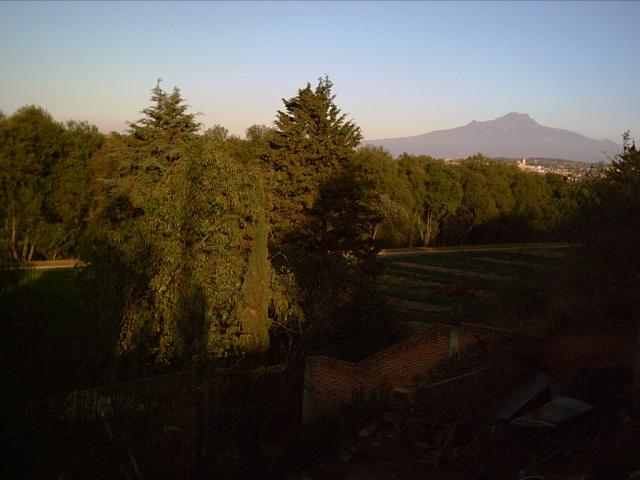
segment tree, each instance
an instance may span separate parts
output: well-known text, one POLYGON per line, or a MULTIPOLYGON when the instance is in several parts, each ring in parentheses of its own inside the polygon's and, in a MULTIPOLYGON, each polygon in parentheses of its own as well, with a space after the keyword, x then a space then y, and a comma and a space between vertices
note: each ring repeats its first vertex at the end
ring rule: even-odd
POLYGON ((0 135, 2 139, 0 157, 0 182, 2 194, 3 214, 6 231, 10 231, 10 243, 11 253, 15 259, 26 260, 31 257, 42 231, 42 227, 45 222, 44 206, 45 200, 44 196, 45 184, 51 170, 62 154, 60 141, 63 129, 47 112, 37 106, 28 106, 21 109, 0 124, 0 135), (22 242, 21 253, 19 247, 22 242))
POLYGON ((274 266, 284 290, 297 294, 291 312, 303 312, 304 326, 300 330, 305 351, 332 351, 352 355, 358 351, 353 342, 361 341, 363 349, 371 348, 372 343, 353 336, 353 331, 370 332, 372 323, 382 327, 374 289, 375 278, 370 245, 366 202, 361 202, 367 194, 361 189, 364 185, 355 177, 350 165, 362 136, 359 128, 345 116, 335 104, 331 81, 325 76, 314 89, 309 84, 290 100, 283 100, 285 109, 277 112, 274 131, 266 133, 270 149, 261 157, 270 174, 273 205, 270 214, 273 235, 270 244, 274 266))
POLYGON ((89 212, 92 200, 92 192, 89 181, 89 163, 91 158, 101 147, 104 141, 103 135, 99 133, 96 127, 85 122, 68 122, 62 136, 62 141, 64 148, 64 154, 52 169, 45 206, 50 227, 50 232, 43 240, 42 244, 43 250, 51 258, 55 258, 59 255, 66 256, 72 253, 77 245, 82 231, 89 219, 89 212))
MULTIPOLYGON (((415 206, 415 200, 411 191, 411 185, 402 171, 401 165, 385 150, 380 147, 365 146, 359 149, 350 161, 347 170, 353 179, 357 194, 352 201, 359 209, 359 214, 344 219, 344 223, 354 225, 361 224, 362 231, 367 233, 365 239, 372 244, 376 242, 386 245, 404 245, 408 235, 411 213, 415 206)), ((341 202, 339 197, 335 202, 341 202)))
POLYGON ((150 352, 156 360, 163 362, 186 361, 213 356, 224 356, 238 351, 244 346, 240 340, 244 324, 246 332, 261 346, 266 345, 265 331, 268 327, 264 307, 264 290, 259 287, 269 284, 270 267, 264 264, 268 254, 260 242, 265 234, 259 220, 264 200, 259 172, 229 159, 222 152, 207 148, 206 142, 198 142, 173 165, 157 185, 154 207, 132 221, 124 224, 126 231, 122 245, 136 248, 130 255, 137 269, 142 269, 146 280, 132 296, 127 307, 122 340, 123 351, 150 352), (247 311, 253 308, 257 311, 250 321, 247 311), (252 284, 245 287, 243 298, 241 287, 246 279, 252 284), (261 330, 258 321, 264 322, 261 330))
POLYGON ((635 355, 633 366, 636 410, 640 410, 640 320, 637 315, 640 308, 640 152, 627 131, 623 136, 623 151, 613 159, 610 166, 596 172, 590 179, 587 193, 580 198, 579 237, 586 248, 588 270, 585 274, 589 288, 585 302, 589 307, 589 313, 601 321, 605 320, 609 329, 622 322, 637 329, 635 355))
POLYGON ((172 150, 193 139, 195 134, 199 129, 201 125, 195 121, 195 114, 188 112, 189 107, 181 96, 179 88, 175 87, 171 93, 164 92, 160 86, 161 80, 158 80, 152 91, 151 101, 153 105, 143 110, 144 116, 136 122, 130 123, 130 133, 137 139, 151 146, 152 151, 160 153, 164 147, 169 150, 165 152, 167 160, 178 159, 179 155, 172 154, 172 150))
POLYGON ((462 243, 466 241, 479 242, 488 242, 495 241, 496 235, 492 229, 501 217, 511 212, 515 204, 515 199, 511 190, 512 180, 517 171, 514 167, 490 160, 480 154, 465 159, 458 169, 463 192, 461 204, 447 226, 445 235, 450 243, 462 243))
POLYGON ((441 223, 456 212, 462 201, 463 194, 459 178, 456 171, 451 168, 446 166, 443 162, 433 161, 425 163, 424 167, 426 176, 424 187, 425 191, 424 198, 424 217, 425 229, 422 233, 423 246, 427 247, 431 239, 437 235, 441 223))
POLYGON ((229 135, 228 129, 221 125, 217 124, 212 127, 207 129, 204 133, 204 136, 218 142, 223 142, 228 139, 229 135))
POLYGON ((118 178, 118 188, 111 196, 131 203, 130 214, 119 218, 95 238, 94 245, 98 253, 106 237, 111 246, 111 254, 106 257, 120 272, 120 281, 126 297, 120 343, 120 351, 144 364, 151 362, 189 364, 236 353, 243 349, 264 349, 268 344, 268 325, 267 310, 271 272, 267 257, 266 239, 268 232, 264 217, 265 193, 263 177, 257 165, 231 159, 224 147, 225 139, 214 135, 195 136, 197 125, 177 94, 166 95, 157 85, 152 96, 153 107, 144 110, 145 117, 132 127, 130 136, 115 144, 116 152, 126 159, 125 168, 118 178))
POLYGON ((59 255, 68 255, 74 251, 90 205, 87 164, 90 158, 101 146, 103 138, 96 128, 84 122, 69 122, 65 125, 58 123, 44 110, 34 105, 20 108, 13 116, 0 121, 0 193, 1 199, 0 216, 4 221, 4 233, 8 236, 11 253, 14 259, 29 260, 36 255, 53 258, 59 255))
POLYGON ((129 168, 139 182, 138 188, 151 185, 161 176, 171 163, 179 160, 184 153, 185 148, 196 138, 196 134, 201 125, 195 121, 195 114, 188 112, 189 107, 181 95, 179 90, 176 86, 170 94, 162 90, 159 79, 152 91, 151 106, 143 110, 143 117, 136 122, 131 122, 127 147, 123 153, 129 168))
POLYGON ((513 229, 518 241, 535 241, 548 230, 556 219, 556 213, 551 188, 546 177, 538 174, 519 172, 514 179, 511 188, 516 201, 511 214, 515 224, 513 229))
MULTIPOLYGON (((313 215, 313 208, 319 198, 319 187, 332 173, 342 170, 362 138, 360 130, 352 121, 347 121, 345 116, 335 104, 331 81, 326 77, 320 79, 316 87, 312 88, 310 84, 298 91, 298 95, 288 100, 283 99, 285 109, 277 112, 274 132, 269 136, 270 150, 264 157, 264 161, 272 168, 275 174, 274 185, 274 206, 271 220, 274 225, 274 233, 278 243, 287 238, 314 236, 309 230, 309 220, 313 215)), ((315 225, 315 229, 327 230, 321 219, 316 218, 321 225, 315 225)))

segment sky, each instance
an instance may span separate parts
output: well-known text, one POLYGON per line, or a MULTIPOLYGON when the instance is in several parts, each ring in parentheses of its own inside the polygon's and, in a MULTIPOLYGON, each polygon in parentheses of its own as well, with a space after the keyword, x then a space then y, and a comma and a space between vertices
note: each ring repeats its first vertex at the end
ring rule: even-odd
POLYGON ((337 105, 361 128, 366 139, 409 136, 495 118, 510 112, 527 113, 542 125, 572 130, 595 139, 608 138, 619 142, 625 129, 640 140, 640 2, 473 2, 465 3, 443 2, 191 2, 115 2, 0 2, 0 110, 9 115, 25 104, 41 105, 58 120, 88 120, 105 132, 126 130, 127 121, 137 121, 149 103, 150 91, 160 77, 166 91, 177 85, 205 126, 222 125, 240 137, 251 124, 271 125, 283 100, 326 73, 333 82, 337 105))

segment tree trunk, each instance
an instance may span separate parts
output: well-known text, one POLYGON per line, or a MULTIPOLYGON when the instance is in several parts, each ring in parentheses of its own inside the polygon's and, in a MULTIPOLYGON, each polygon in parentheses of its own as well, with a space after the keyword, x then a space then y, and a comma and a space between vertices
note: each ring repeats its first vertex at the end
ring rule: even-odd
POLYGON ((35 249, 37 241, 38 240, 34 240, 34 241, 31 245, 30 251, 29 252, 28 259, 29 263, 31 261, 34 254, 35 249))
POLYGON ((29 245, 29 237, 27 236, 24 241, 22 250, 22 254, 21 257, 22 261, 26 261, 27 259, 27 253, 29 245))
POLYGON ((431 235, 432 225, 431 225, 433 213, 429 212, 427 219, 426 233, 424 239, 424 247, 428 247, 431 235))
POLYGON ((413 247, 413 239, 414 235, 415 221, 417 213, 417 211, 415 211, 412 220, 410 237, 409 246, 410 248, 413 247))
POLYGON ((18 255, 16 243, 17 229, 17 224, 15 214, 12 218, 12 225, 11 244, 11 248, 13 256, 16 261, 18 260, 18 255))

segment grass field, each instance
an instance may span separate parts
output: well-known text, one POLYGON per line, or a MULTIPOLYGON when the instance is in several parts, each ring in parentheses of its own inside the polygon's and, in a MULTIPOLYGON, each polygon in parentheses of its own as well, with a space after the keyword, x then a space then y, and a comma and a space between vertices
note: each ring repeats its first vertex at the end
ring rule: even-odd
POLYGON ((87 385, 99 377, 96 373, 104 370, 104 364, 110 352, 110 335, 107 325, 103 324, 97 316, 93 301, 95 293, 86 283, 81 270, 68 268, 39 270, 32 269, 3 271, 0 277, 0 323, 3 329, 3 345, 2 352, 10 379, 6 379, 14 390, 24 390, 33 396, 42 398, 60 391, 67 391, 79 385, 87 385))
POLYGON ((546 281, 554 270, 562 266, 569 246, 565 244, 486 246, 473 248, 417 250, 413 252, 403 251, 384 251, 377 260, 383 265, 378 285, 392 311, 405 322, 410 331, 419 330, 423 325, 436 322, 454 323, 464 321, 500 326, 515 326, 524 310, 534 309, 546 281))

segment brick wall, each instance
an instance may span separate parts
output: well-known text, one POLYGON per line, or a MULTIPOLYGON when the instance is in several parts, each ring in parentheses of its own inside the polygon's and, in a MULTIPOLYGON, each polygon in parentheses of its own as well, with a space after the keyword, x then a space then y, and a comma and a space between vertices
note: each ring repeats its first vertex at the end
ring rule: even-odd
POLYGON ((349 400, 354 391, 361 390, 367 395, 384 388, 393 388, 411 384, 416 375, 423 374, 453 352, 472 344, 483 338, 495 338, 508 332, 477 325, 463 323, 458 327, 443 325, 433 325, 421 332, 378 352, 356 364, 324 356, 306 357, 303 408, 303 420, 309 421, 320 413, 335 410, 343 403, 349 400))
MULTIPOLYGON (((443 325, 433 325, 422 332, 376 353, 370 357, 357 363, 351 363, 323 356, 308 357, 305 366, 303 405, 303 421, 309 421, 320 413, 335 410, 351 398, 352 392, 362 390, 367 396, 379 389, 400 387, 412 383, 415 376, 426 372, 454 351, 463 349, 481 339, 494 340, 508 336, 514 332, 476 325, 463 323, 458 327, 443 325)), ((531 345, 531 354, 538 359, 538 366, 556 379, 573 376, 588 368, 630 365, 634 354, 635 328, 628 325, 612 325, 607 328, 594 325, 580 325, 534 341, 531 345)), ((450 386, 457 388, 464 383, 458 382, 450 386)))
POLYGON ((635 327, 629 324, 612 322, 609 326, 586 324, 564 330, 543 340, 540 349, 539 356, 543 360, 546 371, 554 378, 574 375, 586 368, 594 368, 630 365, 634 354, 634 347, 636 332, 635 327))

